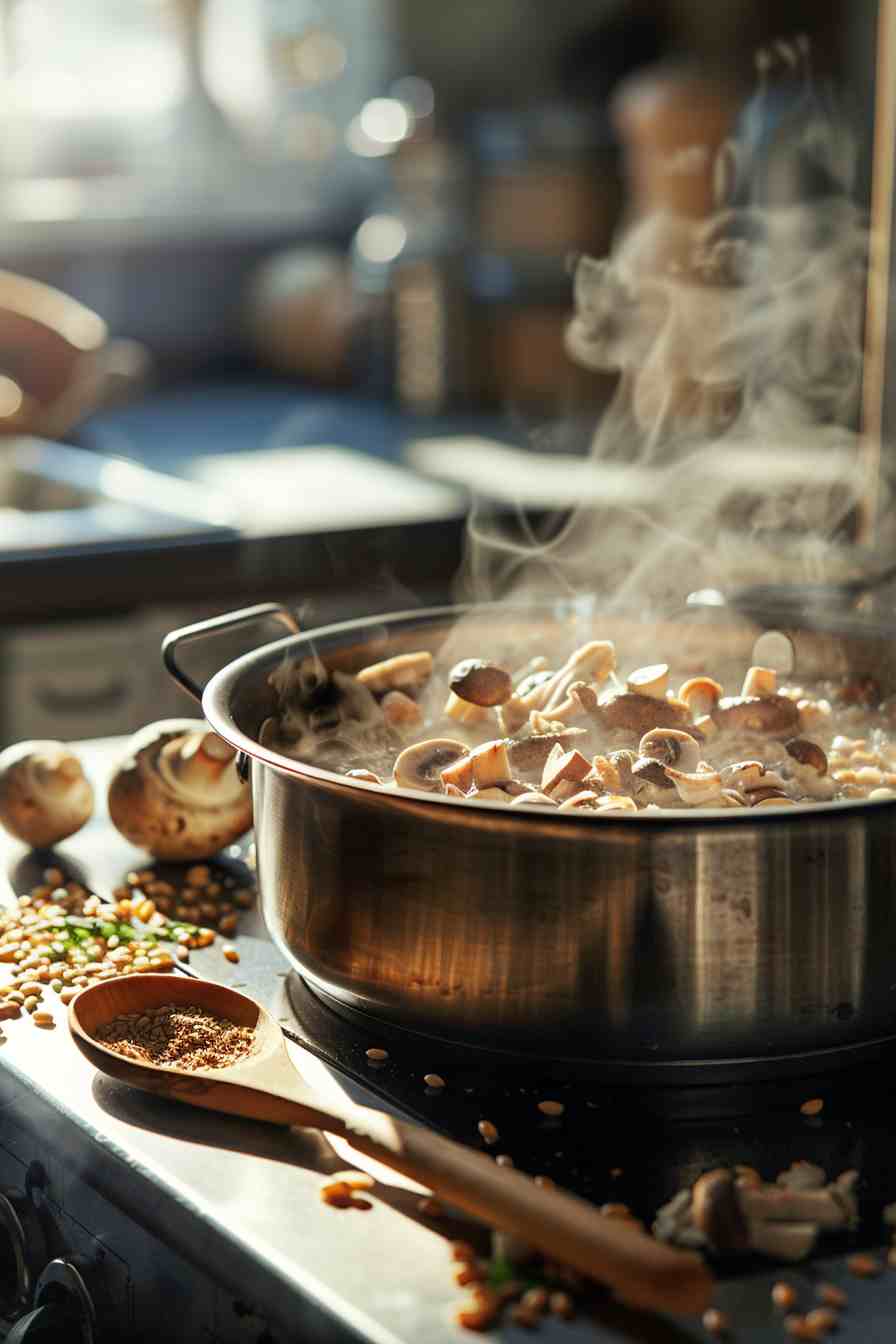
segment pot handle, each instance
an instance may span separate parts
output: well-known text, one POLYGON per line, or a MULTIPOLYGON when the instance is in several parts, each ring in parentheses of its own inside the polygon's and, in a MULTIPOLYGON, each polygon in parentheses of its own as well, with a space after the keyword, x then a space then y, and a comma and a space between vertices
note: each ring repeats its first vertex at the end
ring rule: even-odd
POLYGON ((292 612, 282 605, 269 602, 204 620, 171 632, 164 638, 161 648, 163 662, 168 672, 177 683, 201 704, 204 688, 177 663, 176 654, 180 646, 228 630, 269 618, 278 619, 294 634, 300 633, 299 624, 292 612))

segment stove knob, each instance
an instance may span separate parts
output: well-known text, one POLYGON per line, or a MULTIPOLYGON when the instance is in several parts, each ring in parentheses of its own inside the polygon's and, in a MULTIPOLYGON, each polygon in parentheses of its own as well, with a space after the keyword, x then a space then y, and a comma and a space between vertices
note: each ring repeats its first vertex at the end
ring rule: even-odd
POLYGON ((32 1202, 24 1191, 7 1188, 0 1191, 0 1319, 14 1320, 31 1305, 33 1289, 38 1270, 46 1262, 47 1248, 43 1226, 32 1202))
POLYGON ((69 1344, 94 1344, 96 1315, 92 1298, 81 1272, 71 1260, 56 1259, 47 1263, 37 1280, 34 1292, 34 1309, 18 1320, 7 1336, 5 1344, 56 1344, 63 1339, 69 1344))

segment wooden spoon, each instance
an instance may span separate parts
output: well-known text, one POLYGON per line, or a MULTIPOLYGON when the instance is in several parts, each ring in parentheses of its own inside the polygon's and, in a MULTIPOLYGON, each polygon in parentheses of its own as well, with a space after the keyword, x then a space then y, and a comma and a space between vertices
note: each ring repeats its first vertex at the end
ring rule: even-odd
POLYGON ((191 978, 149 974, 115 978, 82 990, 69 1006, 69 1024, 76 1045, 99 1071, 137 1087, 197 1106, 279 1124, 316 1128, 345 1138, 354 1148, 408 1176, 488 1224, 511 1232, 544 1253, 611 1287, 618 1298, 634 1307, 697 1314, 708 1305, 713 1278, 699 1255, 670 1248, 623 1221, 601 1217, 590 1203, 563 1191, 537 1186, 529 1177, 424 1128, 373 1109, 347 1105, 338 1111, 307 1087, 291 1062, 279 1025, 255 1001, 220 984, 191 978), (96 1030, 118 1015, 145 1011, 168 1004, 194 1005, 255 1031, 255 1046, 247 1056, 226 1067, 191 1071, 134 1062, 95 1040, 96 1030))

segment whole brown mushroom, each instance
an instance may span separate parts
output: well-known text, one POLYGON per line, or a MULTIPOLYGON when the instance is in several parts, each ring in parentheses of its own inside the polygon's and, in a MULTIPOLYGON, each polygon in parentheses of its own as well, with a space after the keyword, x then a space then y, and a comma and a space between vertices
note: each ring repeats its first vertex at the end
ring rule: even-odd
POLYGON ((93 810, 93 790, 75 753, 63 743, 55 741, 27 741, 10 747, 0 754, 0 824, 13 836, 36 848, 50 847, 78 831, 91 817, 93 810))
POLYGON ((130 740, 127 755, 111 778, 108 795, 109 814, 116 827, 130 842, 163 860, 179 861, 205 859, 242 836, 253 825, 250 788, 240 780, 235 768, 236 751, 200 720, 165 720, 147 726, 130 740))

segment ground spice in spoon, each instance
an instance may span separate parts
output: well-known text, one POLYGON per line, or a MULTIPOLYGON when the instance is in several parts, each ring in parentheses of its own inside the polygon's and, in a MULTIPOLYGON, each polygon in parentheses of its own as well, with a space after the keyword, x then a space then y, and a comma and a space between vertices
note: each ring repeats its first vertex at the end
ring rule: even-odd
POLYGON ((248 1053, 254 1041, 254 1030, 214 1015, 199 1006, 168 1004, 139 1013, 122 1014, 96 1029, 95 1038, 105 1046, 136 1062, 183 1069, 222 1068, 234 1063, 248 1053))

